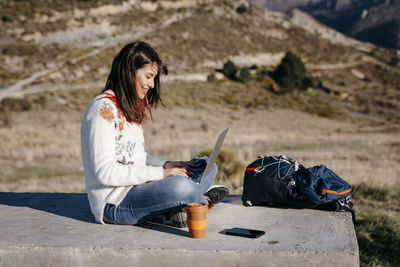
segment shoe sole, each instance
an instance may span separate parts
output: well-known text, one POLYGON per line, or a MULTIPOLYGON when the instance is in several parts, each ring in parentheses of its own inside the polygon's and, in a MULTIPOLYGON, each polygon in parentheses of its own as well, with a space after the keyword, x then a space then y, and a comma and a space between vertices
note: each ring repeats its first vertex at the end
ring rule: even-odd
POLYGON ((178 213, 177 213, 172 216, 171 217, 171 222, 172 226, 180 228, 183 228, 187 226, 187 216, 186 212, 180 212, 178 213))
POLYGON ((206 192, 205 196, 208 196, 213 203, 214 204, 216 204, 222 201, 229 193, 229 189, 225 187, 215 187, 206 192))
POLYGON ((186 212, 182 211, 183 212, 178 212, 170 216, 166 216, 166 214, 162 215, 161 215, 150 220, 152 222, 159 224, 171 226, 179 228, 183 228, 187 226, 187 216, 186 212))

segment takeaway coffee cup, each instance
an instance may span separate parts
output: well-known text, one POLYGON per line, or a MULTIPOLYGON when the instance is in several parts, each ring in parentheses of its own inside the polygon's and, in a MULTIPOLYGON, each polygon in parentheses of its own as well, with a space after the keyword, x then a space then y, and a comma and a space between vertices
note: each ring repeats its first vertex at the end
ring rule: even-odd
POLYGON ((187 213, 187 224, 189 229, 190 237, 195 238, 203 238, 205 235, 206 228, 207 222, 207 215, 208 207, 206 204, 200 203, 190 203, 186 205, 185 210, 187 213))

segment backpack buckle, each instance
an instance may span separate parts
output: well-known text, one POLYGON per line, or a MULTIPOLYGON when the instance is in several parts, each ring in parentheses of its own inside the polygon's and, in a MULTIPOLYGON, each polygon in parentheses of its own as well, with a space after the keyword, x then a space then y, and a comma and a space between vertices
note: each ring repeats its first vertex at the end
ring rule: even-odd
POLYGON ((243 202, 243 205, 247 207, 253 206, 251 201, 249 200, 247 200, 243 202))
POLYGON ((255 170, 254 168, 254 172, 259 173, 261 173, 265 168, 265 166, 261 166, 257 167, 255 170))

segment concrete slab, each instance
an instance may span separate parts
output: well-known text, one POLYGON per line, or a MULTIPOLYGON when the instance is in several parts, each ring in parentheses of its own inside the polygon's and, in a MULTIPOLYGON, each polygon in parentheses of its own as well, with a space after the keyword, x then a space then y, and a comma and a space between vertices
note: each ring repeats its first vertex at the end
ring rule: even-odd
POLYGON ((262 207, 244 207, 240 201, 240 196, 229 196, 224 202, 217 205, 209 211, 206 237, 202 239, 190 239, 187 228, 181 229, 153 224, 146 224, 139 226, 100 225, 96 223, 90 212, 86 194, 48 193, 0 193, 0 266, 134 266, 297 266, 301 265, 348 266, 359 266, 358 245, 350 213, 328 212, 305 209, 293 209, 262 207), (267 234, 257 239, 250 239, 225 235, 223 231, 233 227, 240 227, 264 230, 267 234))

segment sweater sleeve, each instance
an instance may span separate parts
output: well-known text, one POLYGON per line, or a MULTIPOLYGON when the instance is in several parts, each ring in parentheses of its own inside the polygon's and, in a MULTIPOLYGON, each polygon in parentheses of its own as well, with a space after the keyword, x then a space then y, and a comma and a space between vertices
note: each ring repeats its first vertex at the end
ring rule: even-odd
POLYGON ((154 156, 151 155, 146 153, 146 164, 151 166, 158 167, 163 167, 164 165, 168 160, 165 159, 160 157, 154 156))
POLYGON ((109 186, 128 186, 135 185, 154 180, 159 180, 163 178, 163 168, 145 165, 133 164, 123 164, 117 161, 116 154, 116 139, 117 131, 115 126, 116 108, 109 100, 96 101, 88 112, 84 123, 86 123, 87 144, 88 154, 88 163, 95 179, 101 184, 109 186), (107 109, 99 103, 109 103, 107 109))

